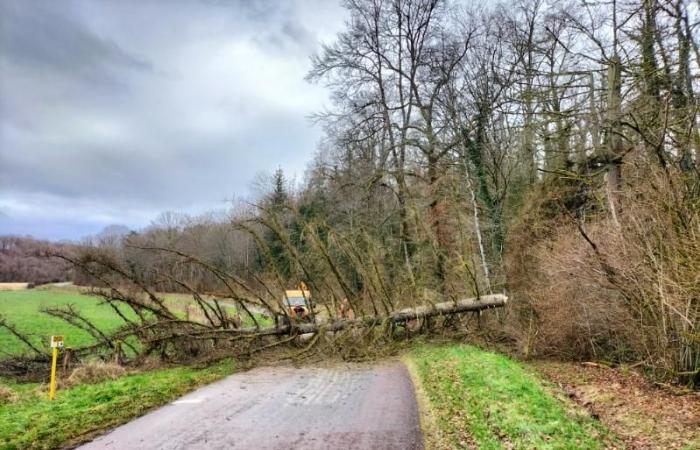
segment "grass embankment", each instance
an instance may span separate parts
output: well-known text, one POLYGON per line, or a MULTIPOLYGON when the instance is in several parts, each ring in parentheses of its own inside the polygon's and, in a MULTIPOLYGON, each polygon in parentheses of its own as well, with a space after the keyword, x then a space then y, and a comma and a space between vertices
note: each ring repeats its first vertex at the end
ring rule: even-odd
POLYGON ((0 404, 0 450, 37 449, 50 449, 78 443, 88 439, 103 430, 113 427, 145 413, 150 409, 168 402, 201 385, 212 382, 233 372, 233 363, 229 360, 204 369, 182 367, 145 372, 95 384, 86 384, 59 391, 53 403, 47 399, 46 390, 35 384, 8 385, 14 391, 16 399, 10 403, 0 404))
POLYGON ((611 434, 599 423, 571 403, 555 398, 547 384, 516 362, 503 355, 480 350, 471 346, 457 346, 441 347, 423 346, 410 353, 408 360, 420 389, 426 398, 424 416, 429 418, 428 446, 438 448, 521 449, 595 449, 608 447, 614 440, 611 434))

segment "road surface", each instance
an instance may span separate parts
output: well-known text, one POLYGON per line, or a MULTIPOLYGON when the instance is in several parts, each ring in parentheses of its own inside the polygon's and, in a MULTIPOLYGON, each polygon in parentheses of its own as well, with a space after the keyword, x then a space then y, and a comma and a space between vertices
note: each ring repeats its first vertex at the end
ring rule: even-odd
POLYGON ((399 361, 376 366, 346 365, 330 368, 304 368, 268 367, 237 374, 193 392, 164 407, 120 427, 79 448, 83 450, 197 449, 423 449, 422 438, 413 386, 405 368, 399 361))

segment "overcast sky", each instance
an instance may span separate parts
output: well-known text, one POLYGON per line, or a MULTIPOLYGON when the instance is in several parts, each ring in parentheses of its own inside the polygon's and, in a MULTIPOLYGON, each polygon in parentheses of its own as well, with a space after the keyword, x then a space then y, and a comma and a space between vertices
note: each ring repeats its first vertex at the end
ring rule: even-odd
POLYGON ((2 0, 0 4, 0 234, 27 234, 50 239, 74 239, 94 233, 111 224, 122 224, 137 229, 147 225, 163 210, 196 213, 225 207, 227 199, 249 195, 256 174, 283 168, 289 177, 301 178, 320 137, 320 129, 309 122, 306 116, 328 104, 328 92, 302 80, 321 41, 331 41, 343 25, 345 14, 338 1, 308 0, 272 0, 128 1, 2 0))

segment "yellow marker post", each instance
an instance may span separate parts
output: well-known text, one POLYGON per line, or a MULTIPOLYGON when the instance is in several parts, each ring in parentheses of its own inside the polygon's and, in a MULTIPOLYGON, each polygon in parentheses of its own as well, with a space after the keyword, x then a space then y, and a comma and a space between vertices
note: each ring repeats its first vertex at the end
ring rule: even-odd
POLYGON ((58 353, 59 348, 62 348, 64 344, 63 336, 51 336, 52 360, 51 371, 50 386, 49 399, 54 401, 56 390, 56 372, 58 353))
POLYGON ((52 350, 52 358, 51 375, 50 386, 49 399, 53 401, 55 397, 56 385, 56 371, 58 352, 58 348, 54 347, 52 350))

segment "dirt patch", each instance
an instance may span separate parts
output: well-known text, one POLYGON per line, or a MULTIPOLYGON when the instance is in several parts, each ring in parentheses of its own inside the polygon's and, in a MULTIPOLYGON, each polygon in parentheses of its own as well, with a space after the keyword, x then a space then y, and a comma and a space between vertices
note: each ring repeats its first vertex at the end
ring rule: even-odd
POLYGON ((642 450, 700 448, 700 393, 654 385, 632 370, 568 363, 544 362, 536 362, 531 364, 547 378, 562 388, 570 398, 587 409, 592 416, 599 419, 622 439, 628 448, 642 450))
POLYGON ((0 283, 0 291, 15 291, 26 290, 28 287, 29 283, 23 283, 0 283))

